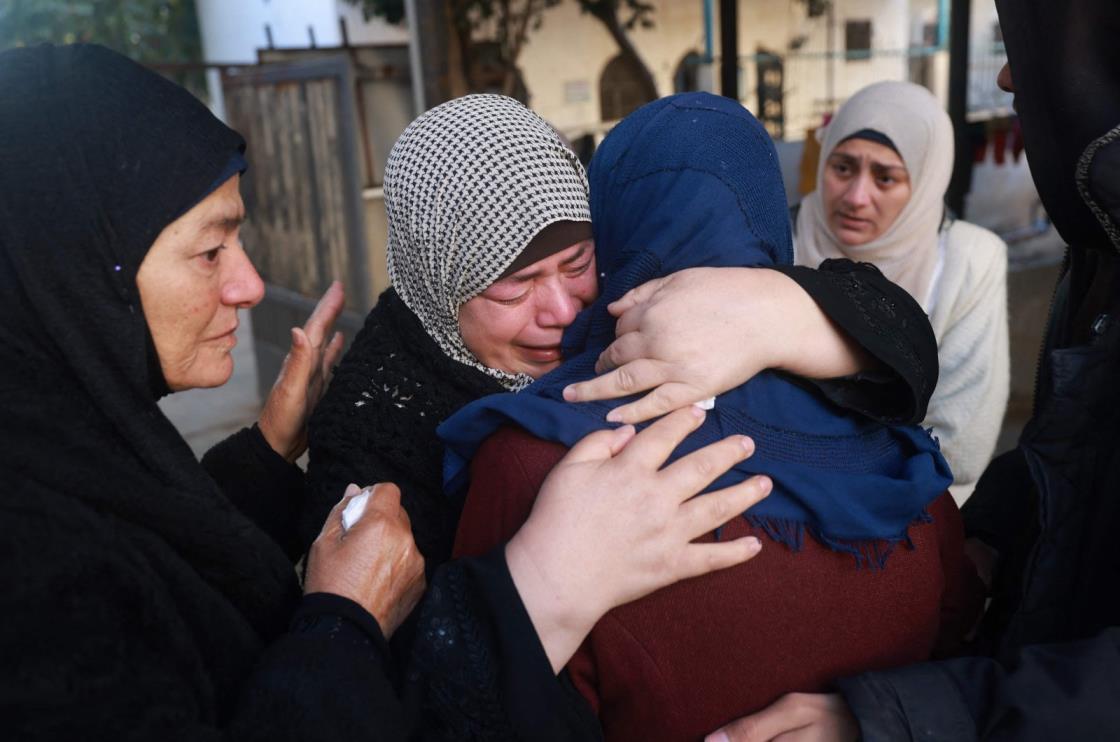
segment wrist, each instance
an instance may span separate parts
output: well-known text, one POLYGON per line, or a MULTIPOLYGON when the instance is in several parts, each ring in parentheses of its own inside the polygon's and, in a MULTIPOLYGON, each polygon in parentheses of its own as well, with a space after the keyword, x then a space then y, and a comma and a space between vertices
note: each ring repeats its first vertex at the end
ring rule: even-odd
POLYGON ((278 434, 270 423, 267 415, 262 414, 256 425, 268 446, 278 455, 290 464, 294 464, 299 458, 302 453, 302 448, 299 443, 288 440, 278 434))
POLYGON ((563 565, 550 569, 551 560, 536 553, 531 543, 531 534, 526 535, 523 527, 505 547, 505 557, 510 576, 549 660, 554 672, 558 673, 566 664, 600 617, 609 609, 597 595, 580 590, 578 585, 566 585, 563 577, 567 570, 563 565))

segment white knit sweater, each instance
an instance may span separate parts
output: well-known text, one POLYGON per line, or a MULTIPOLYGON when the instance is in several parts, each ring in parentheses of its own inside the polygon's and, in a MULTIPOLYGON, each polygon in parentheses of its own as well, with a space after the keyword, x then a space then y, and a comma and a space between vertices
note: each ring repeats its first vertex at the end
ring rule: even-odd
POLYGON ((1007 260, 1005 243, 992 232, 967 222, 954 221, 942 235, 940 260, 925 302, 938 345, 940 375, 923 424, 932 428, 955 475, 951 491, 959 506, 967 499, 992 455, 1001 428, 1009 392, 1009 351, 1007 301, 1007 260))

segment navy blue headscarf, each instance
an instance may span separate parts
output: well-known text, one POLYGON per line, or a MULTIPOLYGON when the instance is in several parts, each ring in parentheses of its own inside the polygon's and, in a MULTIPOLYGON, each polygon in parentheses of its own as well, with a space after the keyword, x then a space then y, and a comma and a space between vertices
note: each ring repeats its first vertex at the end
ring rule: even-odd
MULTIPOLYGON (((596 358, 615 338, 615 322, 605 307, 643 282, 691 267, 788 265, 793 257, 787 207, 776 152, 763 126, 736 102, 704 93, 688 93, 660 99, 636 111, 608 134, 590 166, 591 208, 602 294, 564 333, 565 363, 520 393, 495 395, 471 403, 446 421, 437 431, 447 447, 445 484, 451 496, 465 492, 470 460, 486 437, 510 422, 543 439, 571 445, 592 431, 613 426, 604 419, 608 411, 628 400, 570 403, 561 399, 564 386, 593 377, 596 358)), ((721 488, 763 472, 775 482, 771 495, 743 515, 775 539, 797 550, 806 529, 829 547, 881 565, 893 544, 906 538, 907 526, 926 519, 925 507, 951 484, 951 475, 934 439, 919 427, 888 427, 837 409, 815 391, 777 372, 766 372, 720 396, 703 424, 674 452, 674 459, 731 434, 748 434, 756 443, 756 454, 717 480, 709 489, 721 488)))

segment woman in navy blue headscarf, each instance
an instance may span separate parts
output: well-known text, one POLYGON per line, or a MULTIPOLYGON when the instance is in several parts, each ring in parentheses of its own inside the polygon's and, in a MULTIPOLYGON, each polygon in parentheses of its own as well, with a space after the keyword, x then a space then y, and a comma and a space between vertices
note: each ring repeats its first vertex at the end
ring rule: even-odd
MULTIPOLYGON (((924 657, 960 637, 972 617, 974 576, 962 553, 959 514, 945 491, 952 477, 930 434, 916 427, 887 427, 837 409, 810 386, 778 372, 766 372, 717 398, 705 421, 676 452, 678 456, 737 432, 754 438, 757 454, 714 482, 712 490, 763 472, 774 481, 771 495, 711 539, 762 535, 764 550, 752 563, 673 586, 607 614, 568 666, 573 681, 599 714, 608 738, 693 739, 790 691, 822 689, 834 676, 924 657)), ((594 157, 590 172, 593 220, 602 293, 565 333, 565 363, 518 395, 496 395, 471 404, 440 427, 449 452, 445 477, 453 497, 470 484, 456 546, 460 554, 482 553, 508 538, 527 516, 539 484, 567 448, 590 431, 608 426, 606 412, 627 400, 575 404, 562 401, 564 386, 593 377, 595 361, 616 333, 607 305, 643 282, 689 267, 787 265, 793 258, 785 198, 774 149, 763 127, 737 103, 700 92, 661 99, 638 110, 613 130, 594 157)))

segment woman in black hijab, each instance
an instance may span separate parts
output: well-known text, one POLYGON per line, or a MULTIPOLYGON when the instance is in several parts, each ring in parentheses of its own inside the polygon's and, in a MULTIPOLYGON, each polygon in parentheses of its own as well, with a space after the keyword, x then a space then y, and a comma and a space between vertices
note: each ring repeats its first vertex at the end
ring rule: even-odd
MULTIPOLYGON (((185 91, 103 47, 41 47, 0 54, 0 493, 3 568, 0 696, 7 738, 213 738, 224 728, 240 738, 288 733, 345 739, 375 729, 404 728, 381 661, 383 639, 420 596, 423 570, 404 516, 391 492, 381 494, 347 540, 323 539, 311 558, 307 597, 302 598, 291 558, 293 515, 302 491, 302 473, 284 458, 298 456, 302 410, 285 407, 283 396, 316 400, 319 375, 286 371, 284 394, 270 397, 262 425, 236 434, 199 463, 155 402, 172 389, 219 385, 229 378, 237 310, 259 302, 264 288, 236 239, 243 208, 237 190, 245 143, 185 91), (394 572, 400 583, 345 589, 338 575, 380 567, 394 572), (337 687, 356 688, 364 704, 336 705, 337 687)), ((320 342, 333 310, 325 306, 294 343, 295 366, 323 368, 340 346, 320 342)), ((338 288, 331 290, 325 305, 341 304, 338 288)))

